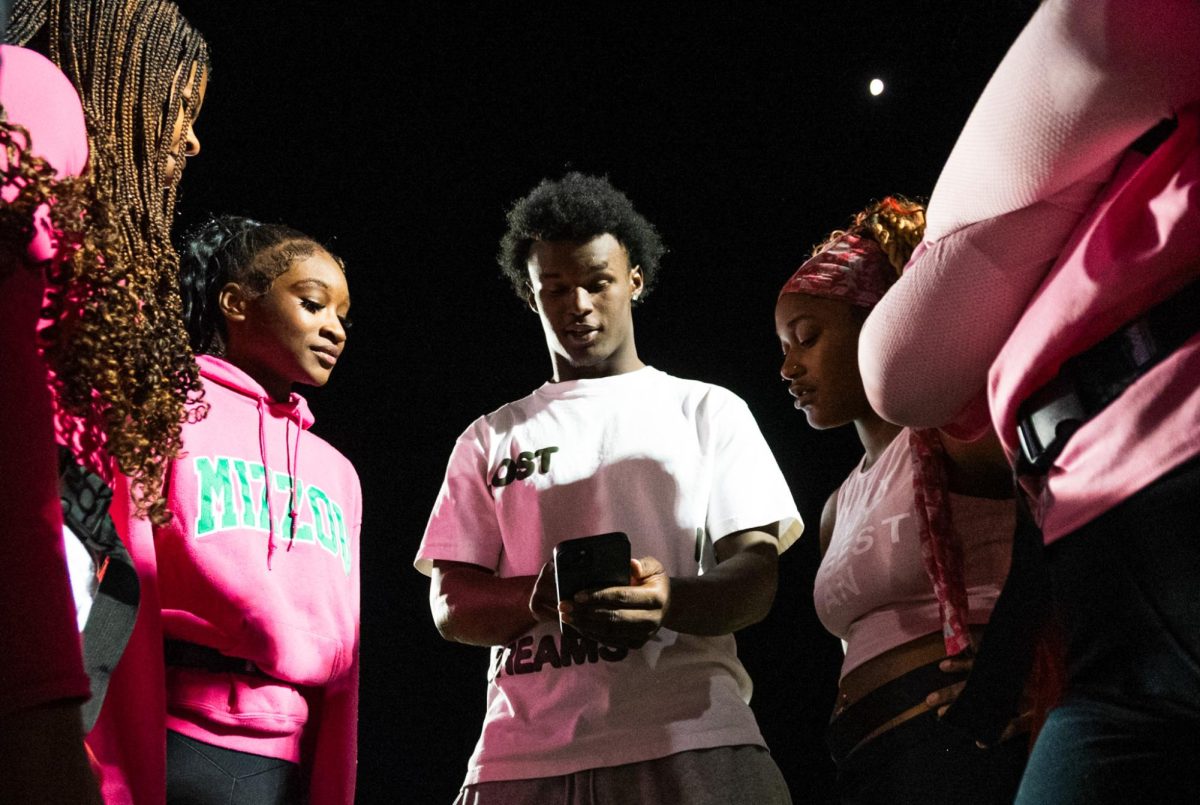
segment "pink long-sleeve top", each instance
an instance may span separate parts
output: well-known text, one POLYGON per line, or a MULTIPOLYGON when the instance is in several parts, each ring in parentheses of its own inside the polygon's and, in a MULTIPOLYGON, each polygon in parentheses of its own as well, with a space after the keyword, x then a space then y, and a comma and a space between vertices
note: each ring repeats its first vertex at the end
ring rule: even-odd
MULTIPOLYGON (((0 715, 56 700, 87 697, 89 685, 82 663, 79 637, 63 552, 61 514, 57 490, 57 457, 46 368, 37 352, 36 327, 45 288, 45 275, 37 264, 51 257, 57 249, 44 212, 37 218, 34 238, 24 259, 0 265, 0 341, 4 346, 4 371, 0 386, 0 510, 6 513, 0 538, 10 562, 0 589, 0 715)), ((88 153, 81 103, 69 81, 52 63, 30 50, 0 45, 0 100, 9 121, 23 126, 31 133, 31 152, 48 160, 60 176, 77 175, 85 169, 88 153)), ((6 202, 16 194, 16 188, 5 186, 1 194, 6 202)))
MULTIPOLYGON (((912 426, 953 426, 960 435, 986 426, 985 389, 991 420, 1011 457, 1016 452, 1016 410, 1023 400, 1055 375, 1062 364, 1200 275, 1200 227, 1196 227, 1200 185, 1200 65, 1200 5, 1191 0, 1051 0, 1040 7, 1000 65, 977 104, 940 177, 929 206, 926 236, 905 273, 868 318, 860 342, 860 363, 870 402, 889 420, 912 426), (1159 120, 1177 118, 1176 132, 1147 157, 1128 147, 1159 120)), ((1144 376, 1074 435, 1048 475, 1041 505, 1042 528, 1048 543, 1074 530, 1200 451, 1200 340, 1193 338, 1144 376)))

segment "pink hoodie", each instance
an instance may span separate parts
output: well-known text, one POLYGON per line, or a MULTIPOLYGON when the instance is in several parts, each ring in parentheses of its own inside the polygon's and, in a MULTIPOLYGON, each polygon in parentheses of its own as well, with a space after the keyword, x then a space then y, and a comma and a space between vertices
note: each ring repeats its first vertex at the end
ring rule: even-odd
POLYGON ((144 520, 122 518, 130 526, 125 536, 142 580, 142 606, 130 647, 114 675, 101 717, 88 740, 104 768, 104 790, 108 803, 162 802, 165 728, 214 745, 302 763, 311 774, 311 803, 353 803, 355 779, 358 675, 361 494, 357 475, 347 459, 317 436, 304 433, 314 421, 303 399, 294 393, 287 403, 276 403, 244 372, 220 358, 199 356, 209 416, 184 428, 184 455, 171 466, 165 491, 173 518, 167 526, 151 529, 144 520), (175 667, 165 668, 165 703, 155 692, 163 690, 162 637, 208 646, 230 656, 251 660, 275 680, 175 667))

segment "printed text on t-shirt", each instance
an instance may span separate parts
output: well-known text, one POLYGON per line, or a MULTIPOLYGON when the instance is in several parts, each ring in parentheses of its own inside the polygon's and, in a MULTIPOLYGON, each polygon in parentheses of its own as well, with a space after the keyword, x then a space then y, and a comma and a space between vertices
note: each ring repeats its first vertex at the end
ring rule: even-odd
POLYGON ((491 477, 491 486, 496 487, 502 487, 511 483, 515 480, 524 480, 536 472, 543 475, 550 470, 551 462, 551 456, 560 450, 556 445, 537 449, 531 452, 520 452, 516 458, 507 458, 503 459, 491 477))

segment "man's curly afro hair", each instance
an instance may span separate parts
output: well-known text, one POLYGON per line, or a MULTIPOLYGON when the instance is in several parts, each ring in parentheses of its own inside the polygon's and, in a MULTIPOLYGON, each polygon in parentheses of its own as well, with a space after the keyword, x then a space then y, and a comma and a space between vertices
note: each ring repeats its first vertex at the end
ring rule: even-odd
POLYGON ((556 181, 544 179, 525 197, 516 202, 507 215, 508 229, 502 239, 498 262, 521 300, 529 301, 527 260, 534 241, 571 241, 584 242, 604 234, 612 234, 627 251, 631 268, 640 266, 644 283, 639 299, 644 299, 655 285, 660 259, 667 250, 653 225, 637 212, 628 198, 609 183, 606 177, 597 177, 573 172, 556 181))

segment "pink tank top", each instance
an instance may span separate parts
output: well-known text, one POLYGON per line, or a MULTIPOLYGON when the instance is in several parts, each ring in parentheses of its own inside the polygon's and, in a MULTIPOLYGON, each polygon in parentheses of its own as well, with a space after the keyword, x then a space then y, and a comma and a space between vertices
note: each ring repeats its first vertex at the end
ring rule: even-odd
MULTIPOLYGON (((837 491, 837 515, 832 539, 815 578, 814 598, 817 614, 827 630, 847 643, 841 675, 896 646, 941 630, 938 605, 923 562, 914 506, 913 475, 906 429, 895 438, 871 468, 863 470, 864 459, 837 491)), ((962 540, 964 579, 969 600, 969 624, 986 624, 1008 573, 1014 524, 1014 505, 1011 500, 997 500, 949 494, 954 528, 962 540)))

